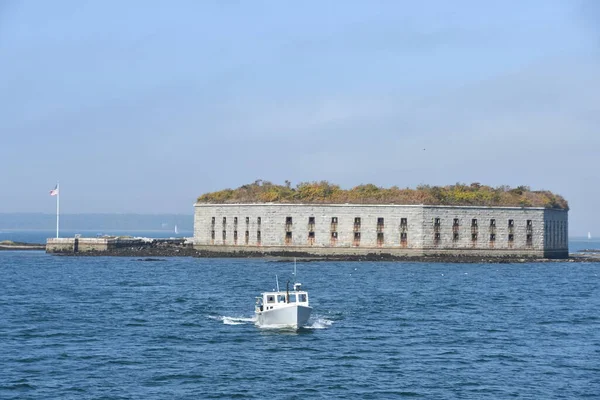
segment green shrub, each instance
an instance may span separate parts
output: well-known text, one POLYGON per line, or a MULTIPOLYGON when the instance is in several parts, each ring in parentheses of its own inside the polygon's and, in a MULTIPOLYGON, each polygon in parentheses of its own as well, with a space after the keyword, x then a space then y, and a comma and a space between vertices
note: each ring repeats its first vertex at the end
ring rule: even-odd
POLYGON ((251 203, 269 203, 336 204, 397 204, 410 205, 419 204, 430 205, 485 206, 543 207, 558 209, 568 209, 568 203, 563 197, 546 190, 534 191, 528 186, 519 186, 513 189, 505 185, 493 187, 475 183, 468 185, 460 183, 447 186, 418 185, 416 189, 394 187, 384 188, 371 184, 362 184, 350 189, 345 190, 326 181, 312 182, 301 182, 294 189, 287 180, 285 185, 277 185, 267 181, 258 180, 251 184, 244 185, 236 189, 227 189, 202 195, 197 199, 198 203, 218 204, 251 203))

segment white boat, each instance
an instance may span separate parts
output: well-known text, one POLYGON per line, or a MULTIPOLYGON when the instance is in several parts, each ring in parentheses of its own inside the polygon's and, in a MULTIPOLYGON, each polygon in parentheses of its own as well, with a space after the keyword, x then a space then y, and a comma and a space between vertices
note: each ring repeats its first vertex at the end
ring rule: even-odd
POLYGON ((174 229, 174 233, 177 234, 179 233, 177 225, 175 225, 174 229))
POLYGON ((256 300, 255 312, 256 318, 256 325, 260 327, 277 328, 288 328, 297 329, 308 324, 312 309, 309 305, 308 292, 301 290, 301 283, 294 283, 292 292, 289 289, 289 280, 284 291, 263 292, 256 300))
MULTIPOLYGON (((277 291, 265 292, 256 298, 255 314, 256 318, 256 325, 260 327, 275 328, 288 328, 297 329, 307 324, 313 309, 309 306, 308 292, 301 290, 301 283, 294 283, 292 293, 289 289, 290 280, 287 282, 285 291, 279 291, 279 281, 276 275, 277 291)), ((294 258, 294 277, 297 278, 296 269, 296 261, 294 258)))
POLYGON ((588 235, 587 236, 589 241, 592 237, 591 236, 591 232, 588 232, 588 235))

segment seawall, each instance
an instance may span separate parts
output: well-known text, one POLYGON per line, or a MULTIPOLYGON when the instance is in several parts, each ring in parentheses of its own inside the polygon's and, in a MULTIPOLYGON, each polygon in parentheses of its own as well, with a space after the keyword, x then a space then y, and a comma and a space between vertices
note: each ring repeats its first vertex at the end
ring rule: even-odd
POLYGON ((128 252, 136 253, 149 252, 161 253, 168 255, 179 250, 192 248, 187 242, 185 238, 161 239, 117 237, 111 237, 93 238, 75 237, 73 238, 48 238, 45 248, 47 253, 66 255, 109 255, 113 253, 124 254, 128 252))

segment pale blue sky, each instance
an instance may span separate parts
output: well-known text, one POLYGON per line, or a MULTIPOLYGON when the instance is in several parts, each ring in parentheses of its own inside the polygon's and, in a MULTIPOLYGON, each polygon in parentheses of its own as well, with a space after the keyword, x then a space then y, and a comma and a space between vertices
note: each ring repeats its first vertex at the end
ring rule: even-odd
POLYGON ((571 234, 600 233, 598 162, 600 134, 600 3, 593 0, 463 1, 177 1, 0 1, 0 157, 2 169, 0 212, 54 212, 55 202, 48 194, 58 178, 61 182, 61 208, 64 213, 96 212, 191 213, 194 200, 201 193, 264 179, 276 182, 327 180, 349 187, 364 183, 413 187, 421 183, 446 185, 458 182, 521 185, 558 192, 570 201, 571 234))

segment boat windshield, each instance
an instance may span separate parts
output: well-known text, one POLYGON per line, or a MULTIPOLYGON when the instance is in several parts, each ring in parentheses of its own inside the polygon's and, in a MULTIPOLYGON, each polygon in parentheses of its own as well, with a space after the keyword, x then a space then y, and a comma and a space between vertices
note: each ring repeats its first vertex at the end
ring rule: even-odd
POLYGON ((304 293, 300 294, 299 295, 299 302, 307 302, 307 295, 304 293))
POLYGON ((277 302, 280 303, 284 303, 286 302, 285 295, 283 294, 279 294, 281 295, 277 295, 277 302))
POLYGON ((290 294, 289 297, 289 302, 291 303, 295 303, 296 301, 296 294, 290 294))

